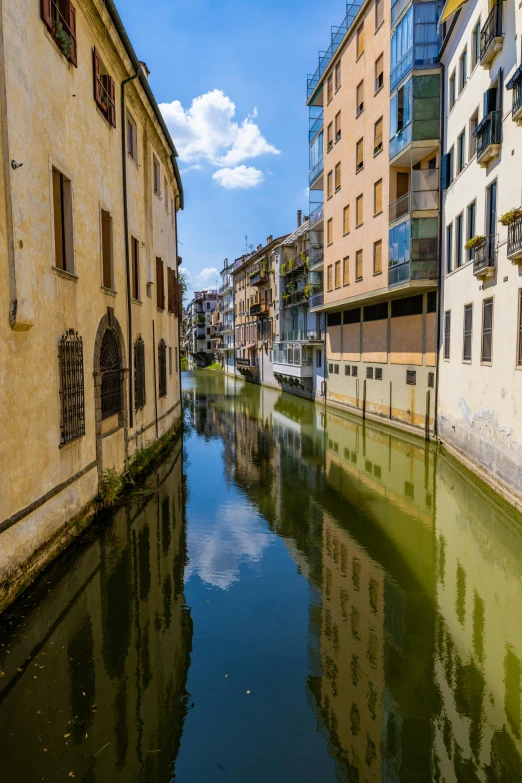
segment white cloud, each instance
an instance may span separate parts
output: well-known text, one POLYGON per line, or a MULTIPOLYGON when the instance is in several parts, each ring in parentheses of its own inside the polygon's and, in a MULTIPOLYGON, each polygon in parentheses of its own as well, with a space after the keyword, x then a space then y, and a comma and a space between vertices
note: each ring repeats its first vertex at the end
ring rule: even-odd
POLYGON ((186 112, 179 100, 159 105, 176 145, 181 159, 189 163, 196 161, 205 160, 216 166, 234 166, 245 160, 267 154, 280 154, 278 150, 265 139, 258 126, 253 120, 257 118, 257 108, 239 124, 235 119, 236 107, 232 100, 221 91, 216 89, 194 99, 190 108, 186 112))
POLYGON ((181 170, 180 171, 181 174, 184 174, 190 171, 195 170, 200 170, 204 167, 200 164, 193 164, 181 170))
POLYGON ((206 267, 197 274, 195 279, 198 284, 215 283, 217 278, 219 280, 219 274, 218 270, 214 267, 206 267))
POLYGON ((179 271, 184 275, 187 277, 191 277, 191 273, 187 268, 183 267, 179 267, 179 271))
POLYGON ((213 174, 213 179, 217 181, 220 185, 226 189, 235 189, 240 188, 244 189, 254 187, 259 184, 264 180, 263 172, 253 167, 248 167, 241 165, 234 168, 224 168, 217 171, 213 174))

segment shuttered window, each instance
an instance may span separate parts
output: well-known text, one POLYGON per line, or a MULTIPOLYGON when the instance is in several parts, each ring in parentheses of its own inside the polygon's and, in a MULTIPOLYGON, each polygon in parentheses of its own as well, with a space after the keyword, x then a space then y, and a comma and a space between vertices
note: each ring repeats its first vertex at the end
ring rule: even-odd
POLYGON ((338 191, 341 187, 341 164, 340 162, 336 164, 335 169, 335 190, 338 191))
POLYGON ((340 111, 336 114, 335 121, 335 141, 337 142, 341 137, 341 113, 340 111))
POLYGON ((349 258, 348 256, 343 259, 343 286, 345 286, 349 285, 349 258))
POLYGON ((343 234, 345 235, 349 233, 350 229, 350 209, 349 205, 344 206, 343 215, 343 234))
POLYGON ((77 68, 76 8, 70 0, 41 0, 41 16, 49 31, 63 55, 77 68))
POLYGON ((330 171, 327 176, 327 198, 331 198, 333 194, 333 171, 330 171))
POLYGON ((331 244, 333 241, 333 220, 334 219, 330 218, 327 223, 327 244, 331 244))
POLYGON ((446 311, 444 321, 444 359, 449 361, 450 357, 450 350, 451 328, 451 311, 446 311))
POLYGON ((340 260, 335 262, 335 288, 339 288, 341 285, 341 262, 340 260))
POLYGON ((332 100, 333 94, 333 80, 331 75, 330 75, 327 80, 327 98, 328 102, 332 100))
POLYGON ((356 280, 361 280, 363 276, 363 250, 361 249, 356 251, 356 267, 355 272, 356 280))
POLYGON ((463 362, 471 362, 472 358, 472 331, 473 309, 473 305, 469 304, 464 306, 464 324, 463 347, 463 362))
POLYGON ((362 194, 356 198, 356 228, 363 224, 363 196, 362 194))
POLYGON ((116 127, 115 86, 115 82, 109 74, 102 61, 96 48, 93 48, 93 77, 94 97, 96 104, 107 120, 113 127, 116 127))
POLYGON ((356 115, 360 114, 364 107, 364 81, 361 81, 358 85, 356 89, 356 115))
POLYGON ((379 215, 382 211, 382 179, 374 183, 374 215, 379 215))
POLYGON ((339 89, 341 85, 341 64, 342 63, 338 62, 335 67, 335 90, 339 89))
POLYGON ((491 298, 483 301, 483 319, 482 342, 482 363, 492 363, 492 346, 493 324, 493 299, 491 298))
POLYGON ((364 164, 364 160, 363 145, 364 140, 361 138, 356 145, 356 172, 362 169, 364 164))
POLYGON ((356 48, 357 52, 357 59, 361 56, 364 51, 364 25, 362 24, 357 31, 357 44, 356 48))
POLYGON ((329 123, 328 127, 327 128, 327 151, 331 150, 333 146, 333 123, 329 123))
POLYGON ((384 0, 376 0, 375 7, 375 31, 380 27, 384 20, 384 0))
POLYGON ((382 240, 377 240, 379 241, 374 242, 373 249, 373 268, 374 274, 380 274, 382 271, 382 240))
POLYGON ((383 147, 383 118, 381 117, 375 122, 374 127, 374 155, 382 151, 383 147))
POLYGON ((519 314, 518 335, 518 366, 522 366, 522 290, 519 295, 519 314))
POLYGON ((375 92, 382 88, 384 83, 384 77, 383 72, 384 68, 384 64, 383 53, 378 58, 375 63, 375 92))
POLYGON ((331 291, 333 287, 333 282, 332 278, 333 274, 333 269, 331 264, 327 268, 327 291, 331 291))
POLYGON ((160 309, 164 309, 165 305, 164 284, 164 275, 163 262, 161 258, 157 257, 156 260, 156 277, 157 299, 157 307, 160 309))

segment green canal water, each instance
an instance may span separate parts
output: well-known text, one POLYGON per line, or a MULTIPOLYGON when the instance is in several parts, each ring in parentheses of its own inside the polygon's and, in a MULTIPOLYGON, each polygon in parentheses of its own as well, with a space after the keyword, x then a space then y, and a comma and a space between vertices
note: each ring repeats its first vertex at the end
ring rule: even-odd
POLYGON ((0 780, 5 783, 78 780, 87 783, 122 781, 213 783, 447 782, 521 783, 522 777, 522 531, 521 518, 502 505, 458 465, 424 442, 293 397, 207 372, 184 374, 187 429, 184 437, 126 506, 98 521, 0 620, 0 780))

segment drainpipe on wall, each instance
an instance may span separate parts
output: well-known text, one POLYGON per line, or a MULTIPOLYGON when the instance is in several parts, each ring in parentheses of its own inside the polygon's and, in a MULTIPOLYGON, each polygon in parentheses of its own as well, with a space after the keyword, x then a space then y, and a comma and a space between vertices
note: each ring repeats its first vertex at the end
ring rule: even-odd
MULTIPOLYGON (((439 258, 438 281, 438 293, 437 300, 438 308, 437 331, 437 345, 436 368, 434 406, 434 435, 436 440, 438 435, 438 410, 439 388, 439 373, 441 342, 442 322, 443 314, 442 310, 443 302, 442 282, 443 284, 442 261, 443 225, 442 216, 443 212, 442 203, 445 193, 442 189, 442 182, 439 183, 440 193, 439 216, 439 258)), ((441 130, 440 153, 440 170, 442 173, 442 159, 445 137, 444 128, 445 66, 441 61, 441 130)))
POLYGON ((121 82, 121 115, 122 149, 122 178, 123 198, 124 220, 124 237, 126 272, 127 297, 128 347, 129 387, 129 427, 133 428, 133 415, 134 411, 133 396, 133 351, 132 328, 131 284, 130 263, 129 237, 128 214, 127 183, 127 168, 125 106, 125 86, 134 80, 140 75, 138 71, 132 76, 127 78, 121 82))

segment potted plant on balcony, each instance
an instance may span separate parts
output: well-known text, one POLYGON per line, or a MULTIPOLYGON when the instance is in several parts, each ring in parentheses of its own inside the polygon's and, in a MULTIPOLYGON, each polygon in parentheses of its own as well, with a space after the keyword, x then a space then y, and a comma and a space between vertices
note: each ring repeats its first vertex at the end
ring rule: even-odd
POLYGON ((511 225, 522 217, 522 208, 514 208, 501 215, 498 221, 501 225, 505 226, 509 226, 511 225))
POLYGON ((311 287, 309 283, 307 283, 304 288, 303 291, 304 298, 307 300, 309 299, 311 290, 311 287))
POLYGON ((283 263, 281 266, 281 274, 284 276, 286 273, 286 263, 283 263))
POLYGON ((296 289, 296 283, 293 281, 289 283, 286 289, 286 293, 289 295, 291 295, 295 293, 296 289))
POLYGON ((485 241, 485 236, 481 235, 476 235, 468 240, 465 244, 466 250, 476 249, 484 245, 485 241))
POLYGON ((292 270, 294 266, 294 258, 290 258, 287 265, 288 267, 288 271, 292 271, 292 270))
POLYGON ((304 250, 302 250, 299 255, 302 261, 305 261, 306 257, 306 254, 304 250))

